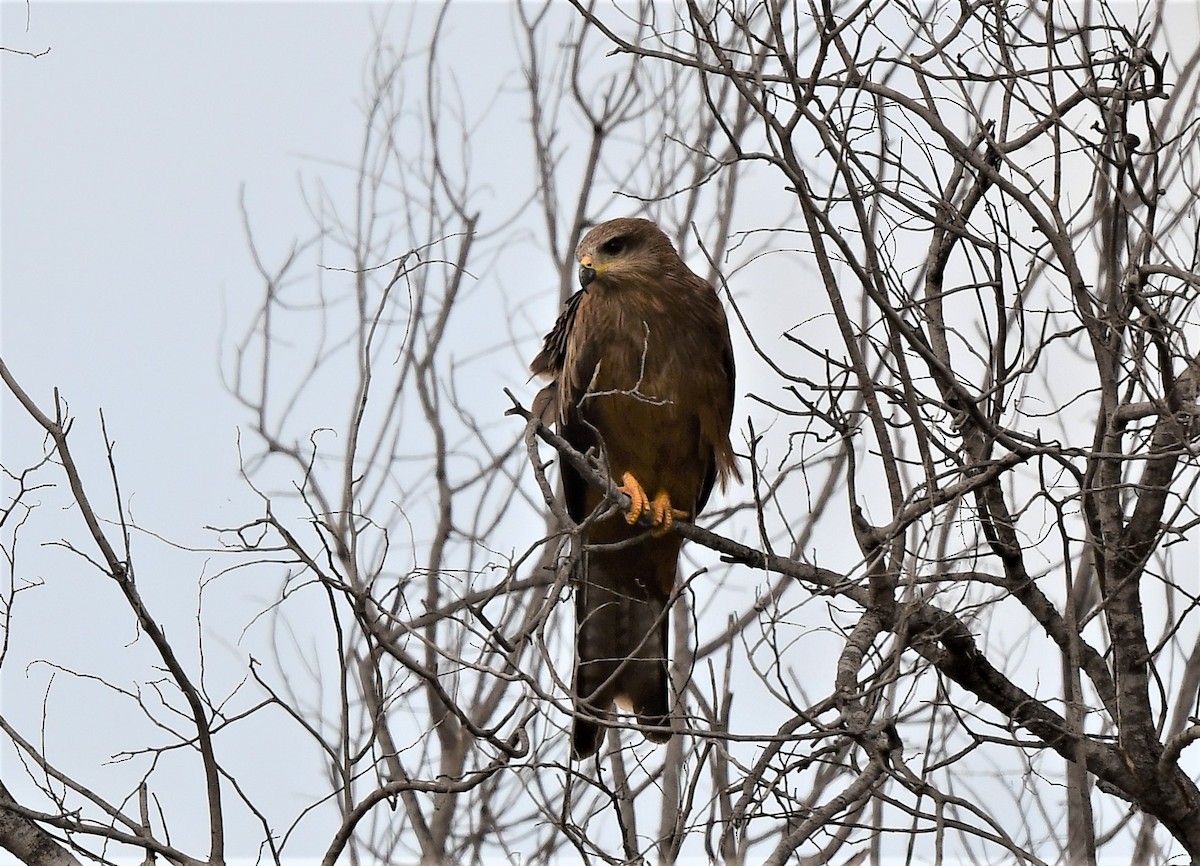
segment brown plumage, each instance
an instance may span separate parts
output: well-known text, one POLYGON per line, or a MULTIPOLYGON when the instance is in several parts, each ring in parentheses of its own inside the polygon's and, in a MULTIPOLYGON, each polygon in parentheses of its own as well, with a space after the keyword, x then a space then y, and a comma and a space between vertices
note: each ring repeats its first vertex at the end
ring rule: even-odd
MULTIPOLYGON (((726 317, 714 288, 684 265, 665 234, 649 220, 622 217, 594 227, 578 245, 581 291, 571 297, 530 369, 554 379, 535 400, 535 410, 557 423, 560 432, 578 451, 603 450, 613 477, 634 500, 630 514, 612 516, 589 527, 576 599, 577 635, 574 686, 576 714, 571 745, 577 758, 597 752, 605 729, 597 720, 612 718, 614 702, 633 711, 642 725, 670 727, 668 683, 668 604, 675 587, 681 536, 668 532, 674 518, 694 519, 707 500, 716 479, 739 478, 729 437, 734 397, 734 365, 726 317), (653 529, 636 525, 643 514, 650 517, 653 529)), ((562 472, 567 510, 577 523, 591 515, 604 498, 564 462, 562 472)), ((669 731, 646 732, 653 741, 666 741, 669 731)))

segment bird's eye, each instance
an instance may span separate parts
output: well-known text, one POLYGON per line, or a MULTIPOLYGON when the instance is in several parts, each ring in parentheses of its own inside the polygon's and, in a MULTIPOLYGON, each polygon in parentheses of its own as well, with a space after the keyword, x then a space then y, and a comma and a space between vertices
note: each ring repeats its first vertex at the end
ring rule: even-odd
POLYGON ((618 236, 610 239, 601 245, 601 251, 608 256, 614 256, 618 255, 625 249, 627 242, 626 236, 618 236))

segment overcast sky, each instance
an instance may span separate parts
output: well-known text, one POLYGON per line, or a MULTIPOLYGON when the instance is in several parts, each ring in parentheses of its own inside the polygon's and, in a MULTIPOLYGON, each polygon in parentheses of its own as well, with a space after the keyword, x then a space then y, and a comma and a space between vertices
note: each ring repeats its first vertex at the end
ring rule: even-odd
MULTIPOLYGON (((8 55, 2 57, 2 154, 3 351, 13 371, 44 406, 58 386, 82 424, 93 424, 101 406, 123 455, 138 457, 122 468, 137 507, 156 512, 183 508, 212 517, 214 497, 235 484, 211 484, 214 467, 223 466, 233 479, 231 405, 217 376, 223 317, 236 329, 257 301, 259 289, 242 229, 237 198, 243 184, 257 236, 267 250, 279 250, 303 229, 297 179, 317 172, 311 157, 351 159, 360 135, 359 91, 372 26, 366 7, 348 4, 36 4, 3 3, 3 45, 50 51, 37 59, 8 55), (179 498, 178 489, 194 490, 194 497, 179 498), (171 485, 149 483, 166 475, 171 485)), ((5 413, 5 444, 23 439, 9 425, 27 423, 5 413)))
MULTIPOLYGON (((204 525, 240 522, 254 511, 237 471, 237 428, 247 417, 221 387, 219 351, 244 326, 262 291, 244 237, 238 201, 242 189, 258 243, 271 256, 282 256, 293 239, 309 230, 299 184, 339 175, 336 163, 353 164, 361 140, 363 76, 374 27, 385 10, 358 4, 135 3, 34 3, 0 4, 0 45, 43 56, 0 53, 0 272, 3 358, 31 395, 47 410, 57 387, 76 418, 76 452, 97 496, 107 492, 97 413, 101 407, 114 440, 124 495, 137 522, 182 544, 212 545, 204 525)), ((14 630, 10 661, 47 656, 38 643, 53 640, 55 660, 129 684, 137 635, 114 592, 90 569, 60 549, 33 549, 31 537, 23 575, 46 579, 53 591, 23 594, 20 621, 42 626, 14 630)), ((110 728, 95 742, 80 741, 77 722, 122 726, 128 719, 97 690, 62 690, 60 682, 47 712, 62 724, 46 731, 47 743, 64 767, 101 767, 121 740, 110 728)), ((145 591, 169 630, 179 635, 195 621, 197 586, 207 562, 142 538, 135 540, 145 591)), ((33 734, 47 670, 22 663, 4 668, 3 712, 33 734)), ((4 392, 1 460, 5 466, 21 467, 39 447, 41 437, 4 392)), ((260 779, 279 778, 269 760, 288 758, 284 748, 263 754, 260 779)), ((61 534, 78 537, 77 513, 67 510, 61 534)), ((62 503, 48 494, 44 517, 62 503)), ((111 515, 111 500, 97 505, 111 515)))
MULTIPOLYGON (((338 164, 354 164, 361 139, 364 71, 378 20, 400 37, 414 11, 346 3, 0 3, 0 46, 43 56, 0 52, 0 348, 13 373, 45 409, 57 387, 77 419, 78 455, 97 491, 107 490, 97 413, 102 407, 115 448, 125 498, 137 522, 182 544, 212 544, 204 525, 241 522, 254 506, 237 473, 237 431, 247 418, 220 384, 220 352, 258 306, 260 289, 243 230, 238 199, 243 193, 259 247, 278 257, 309 228, 300 187, 321 178, 346 178, 338 164)), ((13 657, 37 657, 36 641, 54 638, 60 659, 90 670, 119 670, 126 657, 102 655, 112 646, 103 617, 125 615, 108 587, 61 549, 31 552, 75 598, 69 606, 50 593, 30 595, 22 614, 44 624, 44 633, 14 632, 13 657)), ((177 629, 190 627, 205 560, 142 539, 138 559, 161 615, 177 629)), ((472 76, 496 92, 516 56, 503 6, 477 3, 451 22, 472 76)), ((0 401, 0 463, 19 468, 39 452, 40 436, 5 391, 0 401)), ((36 728, 37 706, 12 704, 36 698, 45 673, 8 666, 0 695, 5 713, 36 728)), ((507 165, 503 136, 482 140, 476 152, 482 174, 494 178, 497 197, 526 182, 527 166, 507 165)), ((111 756, 111 743, 62 740, 49 739, 65 763, 100 764, 111 756)), ((501 381, 524 385, 521 364, 495 369, 483 411, 495 416, 502 407, 501 381)), ((105 703, 98 699, 86 707, 103 724, 105 703)), ((540 307, 541 327, 549 327, 553 305, 540 307)), ((777 323, 804 318, 775 309, 777 323)), ((534 278, 528 292, 553 292, 534 278)), ((418 9, 425 27, 435 6, 418 9)), ((79 707, 50 706, 68 716, 79 707)))

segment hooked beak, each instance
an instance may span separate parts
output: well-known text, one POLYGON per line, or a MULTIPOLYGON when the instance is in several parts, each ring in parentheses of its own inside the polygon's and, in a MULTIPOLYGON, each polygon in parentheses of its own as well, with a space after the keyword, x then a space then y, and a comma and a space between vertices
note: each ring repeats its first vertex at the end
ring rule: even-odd
POLYGON ((578 278, 582 289, 586 290, 590 284, 596 277, 597 273, 594 268, 587 266, 581 266, 578 273, 578 278))
POLYGON ((597 276, 597 272, 593 265, 592 260, 590 256, 584 256, 580 261, 580 267, 578 273, 578 277, 581 288, 586 291, 588 287, 597 276))

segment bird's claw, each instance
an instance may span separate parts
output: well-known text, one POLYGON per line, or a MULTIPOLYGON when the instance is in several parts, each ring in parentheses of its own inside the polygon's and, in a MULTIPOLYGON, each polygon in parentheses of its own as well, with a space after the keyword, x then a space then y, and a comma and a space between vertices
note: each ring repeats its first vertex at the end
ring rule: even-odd
POLYGON ((674 519, 685 519, 689 516, 688 512, 673 507, 666 491, 660 491, 650 505, 651 517, 653 527, 650 534, 655 537, 661 537, 669 532, 674 519))
POLYGON ((622 485, 617 489, 631 497, 631 506, 625 517, 628 524, 634 525, 644 516, 649 516, 652 528, 651 532, 654 537, 660 537, 668 533, 675 519, 685 519, 689 516, 688 512, 673 507, 667 492, 661 489, 652 501, 648 496, 639 481, 630 472, 625 472, 622 477, 622 485))
POLYGON ((631 500, 631 505, 625 517, 628 524, 632 525, 636 524, 643 514, 650 510, 650 501, 640 483, 632 473, 625 472, 622 477, 622 484, 618 487, 619 491, 629 496, 631 500))

